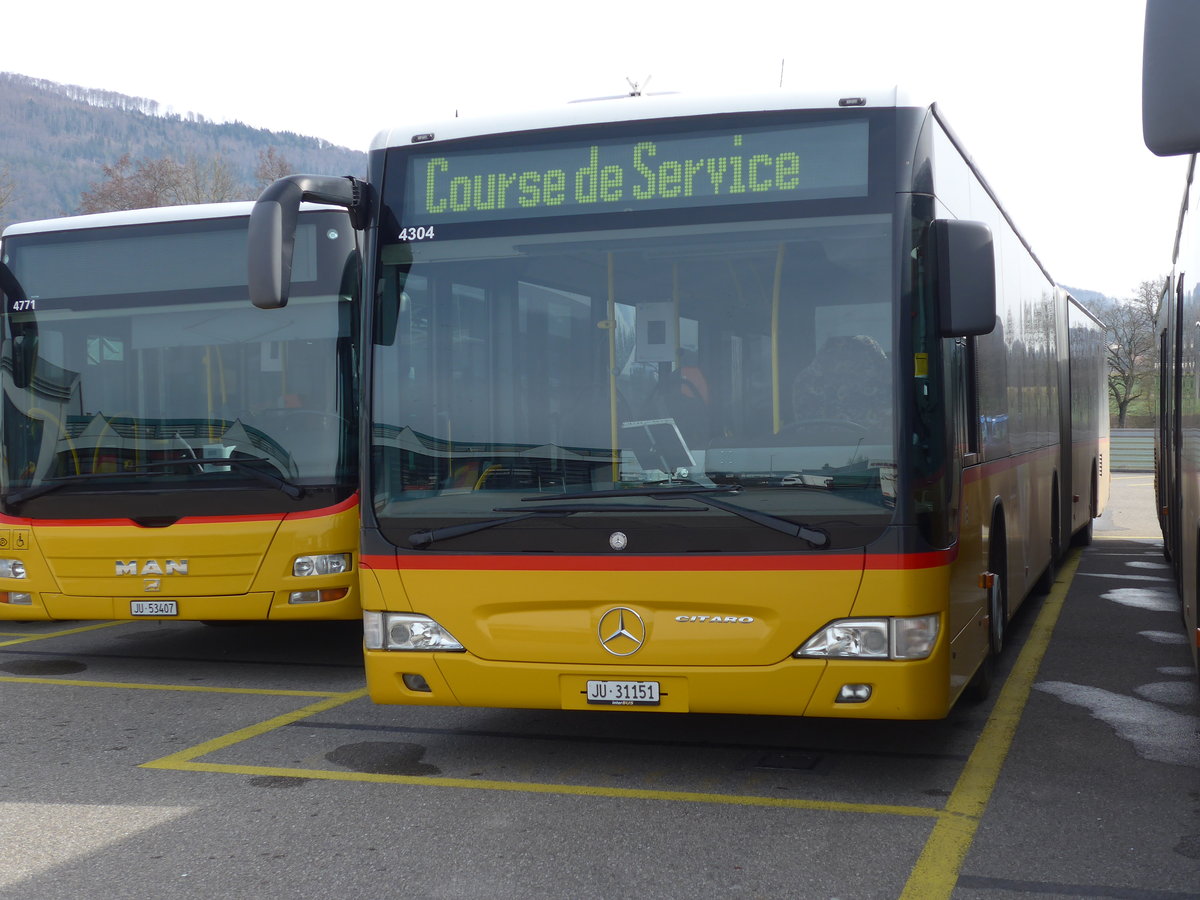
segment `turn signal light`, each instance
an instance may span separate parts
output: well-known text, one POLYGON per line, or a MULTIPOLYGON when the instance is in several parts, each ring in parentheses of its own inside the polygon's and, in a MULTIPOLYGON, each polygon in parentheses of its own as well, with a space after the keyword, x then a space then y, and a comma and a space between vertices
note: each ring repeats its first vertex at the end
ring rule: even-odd
POLYGON ((335 601, 343 598, 349 593, 347 587, 327 589, 290 592, 288 604, 310 604, 335 601))

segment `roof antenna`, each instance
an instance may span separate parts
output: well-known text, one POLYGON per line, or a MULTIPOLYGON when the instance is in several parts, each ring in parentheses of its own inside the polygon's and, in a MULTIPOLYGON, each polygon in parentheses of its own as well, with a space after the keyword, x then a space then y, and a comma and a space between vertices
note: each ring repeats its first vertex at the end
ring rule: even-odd
POLYGON ((784 67, 786 62, 786 58, 781 59, 779 87, 782 89, 784 80, 784 67))
POLYGON ((629 96, 634 97, 641 96, 643 87, 648 84, 652 76, 648 75, 641 84, 627 77, 626 80, 630 87, 629 96))

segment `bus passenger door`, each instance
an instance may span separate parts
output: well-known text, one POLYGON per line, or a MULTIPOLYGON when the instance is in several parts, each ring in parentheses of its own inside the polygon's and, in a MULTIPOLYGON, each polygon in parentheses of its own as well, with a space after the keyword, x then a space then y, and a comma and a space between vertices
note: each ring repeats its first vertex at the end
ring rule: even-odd
POLYGON ((943 339, 947 442, 947 526, 952 540, 959 548, 959 564, 954 566, 950 594, 950 635, 957 635, 972 622, 979 609, 978 579, 984 557, 982 531, 988 511, 979 492, 964 487, 964 472, 980 460, 980 429, 977 396, 974 337, 943 339))
POLYGON ((952 533, 956 534, 965 523, 963 516, 962 474, 964 467, 972 465, 978 460, 979 436, 975 383, 974 338, 954 338, 944 340, 944 351, 947 355, 945 395, 947 402, 947 430, 950 444, 949 467, 949 505, 952 533))

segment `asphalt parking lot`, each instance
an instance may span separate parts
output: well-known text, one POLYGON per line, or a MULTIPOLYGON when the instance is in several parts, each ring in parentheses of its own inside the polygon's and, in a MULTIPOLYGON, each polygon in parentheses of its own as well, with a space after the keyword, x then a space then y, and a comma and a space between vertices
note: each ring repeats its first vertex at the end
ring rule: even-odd
POLYGON ((1200 895, 1200 704, 1154 519, 1149 474, 1117 473, 1110 508, 1096 526, 1094 544, 1069 556, 1051 593, 1026 605, 1014 621, 1000 682, 987 703, 959 706, 940 723, 862 723, 770 718, 377 707, 364 696, 357 625, 217 628, 187 622, 4 623, 0 637, 0 897, 34 900, 88 896, 141 898, 391 896, 426 898, 796 897, 801 898, 1121 898, 1172 900, 1200 895))

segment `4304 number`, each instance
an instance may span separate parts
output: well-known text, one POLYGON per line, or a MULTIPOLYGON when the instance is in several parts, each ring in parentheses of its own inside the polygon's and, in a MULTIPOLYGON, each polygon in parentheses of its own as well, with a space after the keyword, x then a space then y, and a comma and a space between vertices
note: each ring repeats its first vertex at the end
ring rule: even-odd
POLYGON ((421 226, 419 227, 409 227, 401 228, 399 232, 399 240, 404 241, 421 241, 434 239, 435 235, 433 226, 421 226))

